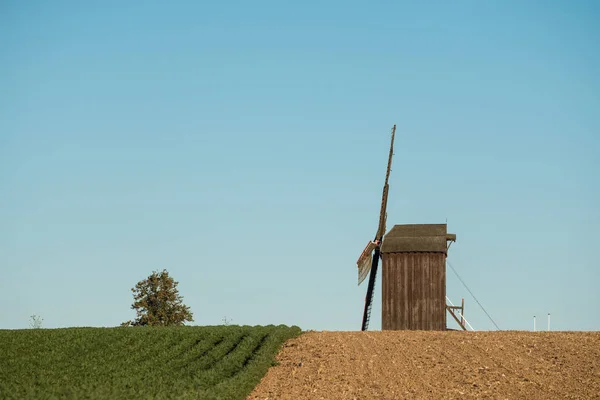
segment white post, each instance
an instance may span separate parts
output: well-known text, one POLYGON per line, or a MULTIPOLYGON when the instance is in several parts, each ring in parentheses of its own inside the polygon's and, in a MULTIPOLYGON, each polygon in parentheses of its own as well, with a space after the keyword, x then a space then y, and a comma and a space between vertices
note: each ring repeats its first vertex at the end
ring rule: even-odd
POLYGON ((534 314, 533 319, 533 330, 535 333, 536 329, 536 317, 534 314))
POLYGON ((548 331, 550 331, 550 313, 548 313, 548 331))

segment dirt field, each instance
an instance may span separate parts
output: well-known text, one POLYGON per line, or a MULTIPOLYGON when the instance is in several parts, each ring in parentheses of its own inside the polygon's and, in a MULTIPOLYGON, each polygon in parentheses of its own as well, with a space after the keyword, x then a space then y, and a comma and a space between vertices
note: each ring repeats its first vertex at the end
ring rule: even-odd
POLYGON ((248 399, 459 399, 463 398, 494 399, 600 399, 600 332, 443 332, 430 332, 386 331, 382 332, 309 332, 287 342, 278 356, 279 366, 272 367, 248 399))

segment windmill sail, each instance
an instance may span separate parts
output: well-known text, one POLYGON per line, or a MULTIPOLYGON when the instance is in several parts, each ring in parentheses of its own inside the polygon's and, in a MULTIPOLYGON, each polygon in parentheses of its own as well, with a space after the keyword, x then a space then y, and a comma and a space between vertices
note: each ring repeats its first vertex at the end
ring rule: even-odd
POLYGON ((358 268, 358 285, 360 285, 368 275, 371 268, 371 255, 373 251, 376 247, 376 243, 374 241, 370 241, 365 248, 362 253, 357 262, 358 268))
POLYGON ((376 233, 375 240, 368 245, 363 252, 357 263, 359 270, 359 284, 365 279, 366 274, 370 272, 363 315, 362 326, 363 331, 367 330, 369 324, 373 295, 380 253, 381 242, 385 233, 386 227, 386 220, 387 216, 386 212, 389 186, 388 183, 390 173, 393 154, 393 148, 396 126, 395 124, 392 129, 392 135, 387 167, 382 199, 378 229, 376 233), (370 266, 368 262, 371 251, 373 254, 370 266))

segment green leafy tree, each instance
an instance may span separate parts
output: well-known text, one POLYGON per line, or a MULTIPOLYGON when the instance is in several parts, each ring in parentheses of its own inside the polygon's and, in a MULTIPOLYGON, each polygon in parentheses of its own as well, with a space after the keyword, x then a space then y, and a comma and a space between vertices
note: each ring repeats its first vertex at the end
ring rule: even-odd
POLYGON ((178 282, 171 277, 165 269, 161 272, 154 271, 148 278, 137 283, 135 287, 131 289, 134 297, 134 302, 130 308, 136 310, 137 318, 133 321, 128 321, 121 324, 123 326, 178 326, 182 325, 187 321, 193 321, 193 315, 188 306, 184 305, 177 289, 178 282))

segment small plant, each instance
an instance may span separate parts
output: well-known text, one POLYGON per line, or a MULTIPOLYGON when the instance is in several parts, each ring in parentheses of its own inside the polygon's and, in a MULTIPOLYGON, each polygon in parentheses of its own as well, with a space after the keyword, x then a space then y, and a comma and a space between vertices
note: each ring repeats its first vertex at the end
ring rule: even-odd
POLYGON ((35 315, 30 316, 30 328, 33 329, 41 329, 42 327, 43 319, 41 316, 37 315, 33 314, 35 315))

